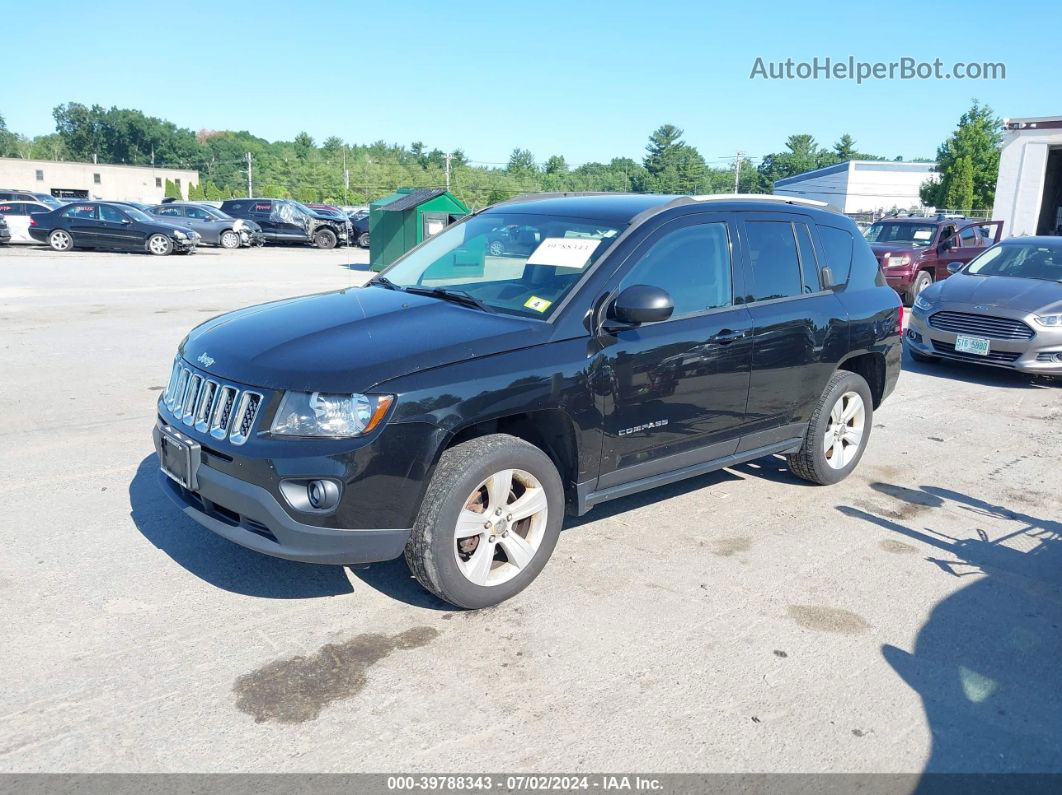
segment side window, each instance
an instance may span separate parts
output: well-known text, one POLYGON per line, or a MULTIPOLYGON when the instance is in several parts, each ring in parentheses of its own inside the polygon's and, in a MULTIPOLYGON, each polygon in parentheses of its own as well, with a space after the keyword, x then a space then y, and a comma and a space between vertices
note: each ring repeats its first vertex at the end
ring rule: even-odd
POLYGON ((211 220, 211 216, 205 211, 199 208, 193 207, 185 208, 185 215, 189 218, 206 221, 211 220))
POLYGON ((796 222, 793 226, 797 238, 803 281, 803 289, 805 294, 815 293, 822 289, 816 253, 807 224, 796 222))
POLYGON ((20 215, 24 214, 21 205, 15 204, 0 204, 0 215, 9 216, 20 215))
POLYGON ((126 218, 125 214, 117 208, 110 205, 99 205, 100 218, 104 221, 119 223, 127 219, 126 218))
POLYGON ((68 218, 91 219, 96 219, 96 210, 94 205, 75 205, 64 211, 63 216, 68 218))
POLYGON ((847 231, 831 227, 819 225, 818 229, 819 239, 822 245, 825 263, 830 269, 835 283, 839 285, 847 283, 851 267, 853 244, 853 236, 847 231))
POLYGON ((172 217, 182 217, 183 215, 182 209, 178 207, 168 206, 161 206, 155 210, 154 213, 161 216, 172 217))
POLYGON ((269 217, 273 209, 272 202, 268 201, 256 202, 250 206, 250 210, 253 215, 265 217, 269 217))
POLYGON ((32 215, 46 213, 51 212, 51 209, 45 206, 37 205, 27 205, 26 210, 27 214, 32 215))
POLYGON ((976 227, 969 227, 961 230, 961 239, 963 247, 976 247, 978 243, 976 231, 976 227))
POLYGON ((726 223, 714 222, 687 226, 667 233, 653 244, 622 280, 621 288, 636 284, 647 284, 666 290, 674 302, 673 319, 732 304, 732 273, 729 238, 726 223))
POLYGON ((749 293, 750 300, 759 301, 801 295, 802 289, 801 270, 792 223, 783 221, 749 221, 745 224, 749 256, 752 267, 752 278, 749 293))

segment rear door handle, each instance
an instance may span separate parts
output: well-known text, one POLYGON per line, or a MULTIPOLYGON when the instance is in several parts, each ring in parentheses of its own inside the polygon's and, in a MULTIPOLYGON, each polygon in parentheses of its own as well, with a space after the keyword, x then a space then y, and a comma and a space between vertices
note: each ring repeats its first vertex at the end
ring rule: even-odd
POLYGON ((727 345, 737 340, 744 338, 748 334, 748 329, 739 330, 723 329, 708 339, 710 342, 722 345, 727 345))

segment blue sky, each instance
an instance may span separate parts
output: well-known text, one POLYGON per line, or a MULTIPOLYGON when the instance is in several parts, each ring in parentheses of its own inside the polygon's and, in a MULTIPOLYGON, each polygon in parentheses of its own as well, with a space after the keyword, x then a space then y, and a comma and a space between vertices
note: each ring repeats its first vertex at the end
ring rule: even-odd
POLYGON ((245 129, 269 139, 289 139, 304 129, 319 141, 333 133, 350 142, 418 140, 447 151, 461 146, 473 161, 504 162, 514 145, 530 149, 540 161, 560 153, 572 164, 624 155, 641 159, 649 132, 666 121, 678 125, 707 159, 721 164, 740 148, 754 157, 780 150, 787 134, 806 131, 827 145, 847 131, 863 151, 908 158, 931 155, 975 96, 1003 117, 1062 114, 1058 5, 1052 2, 856 3, 583 1, 487 2, 299 2, 167 3, 56 0, 47 4, 4 3, 5 35, 0 110, 11 129, 31 135, 54 131, 51 107, 67 101, 137 108, 193 129, 245 129), (1003 61, 1007 80, 849 81, 770 81, 748 79, 754 62, 851 56, 864 61, 892 61, 906 55, 923 61, 1003 61))

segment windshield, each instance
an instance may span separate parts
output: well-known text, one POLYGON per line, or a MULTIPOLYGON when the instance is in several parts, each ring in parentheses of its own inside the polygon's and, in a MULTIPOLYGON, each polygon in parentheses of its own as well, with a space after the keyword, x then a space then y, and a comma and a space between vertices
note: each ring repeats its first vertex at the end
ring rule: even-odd
POLYGON ((1062 281, 1062 245, 1044 245, 1018 243, 993 247, 971 261, 964 272, 981 276, 999 276, 1037 279, 1051 281, 1062 281))
POLYGON ((121 208, 129 217, 136 221, 143 223, 148 223, 157 224, 159 222, 136 207, 126 205, 121 208))
POLYGON ((550 316, 587 267, 597 259, 620 232, 618 228, 586 219, 531 214, 485 213, 447 229, 385 270, 382 275, 395 286, 427 289, 440 288, 465 293, 490 308, 501 312, 542 319, 550 316))
POLYGON ((197 205, 198 209, 202 210, 212 217, 221 220, 226 220, 230 217, 213 206, 207 205, 197 205))
POLYGON ((63 206, 63 203, 51 196, 46 194, 35 194, 37 200, 52 209, 57 209, 63 206))
POLYGON ((932 224, 902 223, 896 222, 879 222, 872 225, 865 233, 866 241, 873 243, 893 243, 918 247, 928 246, 932 242, 936 229, 936 225, 932 224))

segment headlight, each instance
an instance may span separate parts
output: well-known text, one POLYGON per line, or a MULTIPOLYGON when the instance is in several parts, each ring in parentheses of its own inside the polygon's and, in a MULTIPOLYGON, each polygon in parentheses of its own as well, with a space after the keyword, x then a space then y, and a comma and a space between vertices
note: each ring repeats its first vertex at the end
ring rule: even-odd
POLYGON ((1042 326, 1055 328, 1062 327, 1062 314, 1049 314, 1051 315, 1035 316, 1035 321, 1042 326))
POLYGON ((899 267, 909 265, 911 261, 911 257, 908 255, 890 254, 886 256, 886 267, 899 267))
POLYGON ((236 219, 233 224, 233 231, 240 231, 245 225, 243 219, 236 219))
POLYGON ((920 294, 916 298, 913 304, 913 308, 922 311, 929 311, 933 306, 932 302, 920 294))
POLYGON ((271 432, 278 435, 332 437, 350 437, 363 435, 373 430, 384 418, 394 399, 393 395, 340 394, 286 392, 271 426, 271 432))
POLYGON ((184 239, 188 236, 184 232, 175 229, 173 232, 173 236, 178 239, 184 239))

